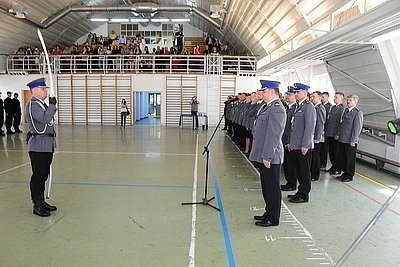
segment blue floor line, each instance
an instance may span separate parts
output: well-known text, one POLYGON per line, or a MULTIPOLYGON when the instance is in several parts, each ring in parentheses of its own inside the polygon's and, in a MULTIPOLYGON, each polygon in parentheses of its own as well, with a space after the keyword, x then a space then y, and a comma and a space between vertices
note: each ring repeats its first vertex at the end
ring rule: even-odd
POLYGON ((216 198, 218 203, 218 207, 221 211, 219 213, 220 217, 221 227, 223 231, 223 235, 224 239, 228 262, 230 267, 235 267, 236 265, 232 248, 229 230, 224 212, 222 199, 219 188, 216 172, 213 165, 212 160, 211 161, 211 173, 213 177, 214 186, 216 195, 216 198))

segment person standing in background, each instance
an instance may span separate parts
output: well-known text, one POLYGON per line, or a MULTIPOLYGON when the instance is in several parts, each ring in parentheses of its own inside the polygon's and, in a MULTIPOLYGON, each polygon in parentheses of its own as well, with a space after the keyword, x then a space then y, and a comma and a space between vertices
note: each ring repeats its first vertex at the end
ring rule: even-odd
POLYGON ((2 128, 4 123, 4 110, 3 101, 1 97, 1 91, 0 93, 0 136, 5 136, 5 134, 2 128))
POLYGON ((18 99, 19 94, 18 93, 14 93, 14 98, 12 99, 13 115, 13 126, 15 133, 22 133, 22 132, 19 128, 20 123, 22 114, 20 102, 18 99))
MULTIPOLYGON (((326 171, 327 160, 328 150, 328 141, 325 141, 320 143, 321 144, 320 163, 320 168, 321 170, 326 171)), ((332 105, 329 101, 329 93, 327 92, 323 92, 322 95, 322 100, 321 98, 322 103, 325 108, 326 112, 326 119, 324 127, 324 131, 326 134, 327 119, 329 114, 332 107, 332 105)))
POLYGON ((30 183, 31 198, 33 203, 33 213, 38 216, 43 217, 47 217, 51 215, 50 212, 57 210, 57 208, 45 202, 44 194, 45 190, 45 183, 49 176, 50 172, 50 166, 52 162, 55 144, 54 116, 57 110, 56 105, 57 102, 55 97, 50 97, 48 106, 44 101, 48 95, 48 88, 43 77, 26 84, 30 89, 32 97, 30 101, 26 104, 25 111, 25 116, 27 119, 29 129, 27 137, 28 150, 31 164, 32 172, 30 183))
POLYGON ((12 107, 12 99, 11 97, 12 93, 8 91, 7 93, 7 97, 8 98, 4 99, 4 107, 6 118, 6 120, 5 121, 7 134, 12 134, 15 132, 11 130, 11 128, 13 119, 13 115, 12 112, 13 112, 12 107))
POLYGON ((125 99, 122 99, 120 107, 121 117, 121 129, 122 127, 125 128, 126 126, 126 118, 128 114, 128 108, 127 103, 125 99))
POLYGON ((191 114, 193 118, 192 123, 192 127, 193 129, 197 129, 198 127, 198 106, 200 102, 197 100, 197 96, 193 96, 191 100, 191 114))

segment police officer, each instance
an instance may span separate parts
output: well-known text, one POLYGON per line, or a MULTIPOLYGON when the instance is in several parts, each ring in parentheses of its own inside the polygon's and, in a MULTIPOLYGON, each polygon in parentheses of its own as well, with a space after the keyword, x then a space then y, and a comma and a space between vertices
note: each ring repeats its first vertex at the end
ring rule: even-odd
POLYGON ((345 111, 342 116, 339 132, 339 150, 337 154, 337 161, 338 165, 343 173, 339 178, 343 182, 349 182, 353 180, 355 169, 356 154, 357 146, 359 142, 359 138, 362 130, 363 122, 363 114, 361 110, 356 106, 358 102, 359 98, 357 95, 348 95, 347 98, 347 107, 345 111))
POLYGON ((27 119, 29 127, 28 138, 28 147, 29 155, 31 160, 32 174, 30 182, 30 187, 31 197, 33 204, 33 213, 39 216, 46 217, 51 215, 50 212, 56 210, 57 208, 45 202, 44 194, 46 181, 50 172, 50 166, 52 161, 55 145, 54 119, 53 118, 57 110, 56 105, 57 102, 55 97, 49 97, 49 106, 43 101, 48 95, 48 91, 44 78, 39 78, 27 84, 31 91, 32 98, 27 104, 25 108, 25 116, 27 119))
MULTIPOLYGON (((321 144, 320 161, 320 166, 321 170, 325 171, 326 169, 327 160, 328 148, 328 143, 325 139, 325 141, 320 143, 321 144)), ((332 105, 329 101, 329 93, 327 92, 323 92, 321 101, 323 106, 325 107, 326 113, 326 121, 324 127, 324 132, 326 133, 327 118, 332 107, 332 105)))
POLYGON ((322 144, 325 140, 324 132, 324 128, 326 120, 326 110, 321 101, 322 95, 321 91, 316 91, 311 94, 311 101, 314 105, 316 112, 316 124, 314 134, 314 148, 312 149, 311 172, 311 181, 315 181, 319 180, 320 176, 320 154, 322 144))
POLYGON ((331 162, 331 166, 329 170, 328 170, 331 175, 336 175, 340 174, 340 170, 336 162, 338 146, 339 146, 338 141, 339 137, 338 134, 340 125, 340 121, 345 108, 343 103, 344 95, 342 92, 336 92, 334 96, 334 101, 335 105, 331 108, 327 118, 326 131, 326 137, 328 141, 328 147, 329 157, 331 162))
POLYGON ((292 119, 289 149, 294 151, 295 159, 293 163, 299 183, 298 190, 295 195, 287 195, 291 199, 288 201, 295 203, 304 203, 309 201, 309 193, 311 189, 311 174, 310 170, 311 158, 311 151, 313 147, 313 137, 316 121, 316 112, 313 104, 307 99, 309 86, 299 83, 294 83, 295 91, 295 95, 297 102, 297 107, 292 119))
POLYGON ((265 103, 261 108, 257 115, 254 130, 253 144, 250 155, 250 160, 260 163, 261 167, 260 176, 263 196, 265 203, 265 213, 261 216, 254 216, 254 219, 259 220, 254 224, 265 227, 274 226, 279 224, 280 211, 281 207, 280 172, 284 151, 282 141, 282 136, 284 131, 286 120, 286 112, 279 98, 279 82, 263 80, 261 81, 263 92, 263 99, 265 103))
POLYGON ((283 164, 284 176, 287 182, 283 185, 281 185, 281 191, 292 191, 296 190, 297 186, 297 178, 293 163, 295 159, 294 155, 294 151, 288 149, 290 141, 291 125, 292 118, 297 106, 296 101, 294 89, 296 89, 292 86, 288 86, 288 90, 285 94, 285 100, 287 104, 286 113, 287 115, 285 129, 283 134, 282 141, 284 148, 284 160, 283 164))

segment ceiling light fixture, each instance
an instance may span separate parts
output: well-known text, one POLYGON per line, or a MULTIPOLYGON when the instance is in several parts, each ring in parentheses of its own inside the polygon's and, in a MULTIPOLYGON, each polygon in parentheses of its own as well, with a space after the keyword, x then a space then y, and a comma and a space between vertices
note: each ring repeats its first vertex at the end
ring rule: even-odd
POLYGON ((190 22, 190 19, 188 18, 179 18, 175 19, 171 19, 172 22, 190 22))
POLYGON ((160 18, 156 19, 151 19, 151 22, 167 22, 171 21, 167 18, 160 18))
POLYGON ((111 21, 109 22, 129 22, 129 19, 119 18, 114 18, 109 20, 111 21))
POLYGON ((131 22, 139 22, 137 23, 149 22, 149 19, 144 18, 141 18, 137 19, 130 19, 131 22))
POLYGON ((107 22, 110 21, 106 18, 91 18, 89 19, 93 22, 107 22))

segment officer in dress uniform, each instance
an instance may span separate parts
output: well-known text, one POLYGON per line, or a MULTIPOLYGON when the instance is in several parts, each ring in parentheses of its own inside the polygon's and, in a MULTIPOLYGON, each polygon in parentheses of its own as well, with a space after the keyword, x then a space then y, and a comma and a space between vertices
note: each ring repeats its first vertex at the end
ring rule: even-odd
POLYGON ((328 147, 329 157, 331 162, 331 166, 329 170, 328 170, 331 175, 336 175, 340 174, 340 170, 336 162, 338 146, 339 146, 338 142, 339 136, 338 136, 341 118, 345 108, 343 103, 344 95, 342 92, 336 92, 334 97, 334 101, 335 105, 331 108, 327 118, 326 131, 326 137, 328 141, 328 147))
POLYGON ((342 117, 339 132, 339 150, 337 154, 337 162, 339 167, 343 173, 339 178, 342 182, 348 182, 352 181, 354 176, 355 170, 355 166, 357 146, 359 142, 359 138, 362 130, 363 124, 363 114, 361 110, 356 106, 358 102, 359 98, 357 95, 348 95, 347 98, 347 107, 342 117))
MULTIPOLYGON (((320 166, 321 170, 325 171, 326 169, 327 160, 328 148, 328 143, 325 139, 325 141, 320 143, 321 145, 320 161, 320 166)), ((324 127, 324 133, 326 134, 327 117, 328 117, 331 107, 332 109, 332 105, 329 101, 329 93, 327 92, 323 92, 321 102, 322 100, 322 104, 325 108, 326 112, 326 121, 324 127)))
POLYGON ((3 100, 1 98, 1 91, 0 93, 0 136, 5 136, 4 132, 2 128, 4 123, 4 111, 3 100))
POLYGON ((55 133, 53 124, 54 120, 53 118, 57 110, 56 105, 57 102, 55 97, 49 97, 49 106, 43 101, 48 95, 48 88, 43 78, 39 78, 27 84, 31 91, 32 98, 27 104, 25 108, 25 118, 27 118, 29 127, 29 131, 27 136, 28 150, 31 161, 32 174, 30 182, 30 187, 31 197, 33 204, 33 214, 43 217, 51 216, 50 211, 55 211, 57 208, 45 202, 44 194, 45 188, 45 184, 50 172, 50 166, 52 161, 55 145, 55 133))
POLYGON ((281 185, 281 191, 291 191, 296 190, 297 186, 297 179, 295 170, 293 165, 294 159, 295 161, 294 151, 288 149, 289 145, 291 129, 291 123, 294 112, 297 106, 296 101, 294 89, 296 89, 292 86, 288 86, 288 90, 285 94, 287 104, 286 113, 287 115, 285 129, 283 134, 282 141, 284 148, 284 160, 283 164, 284 176, 287 181, 285 185, 281 185))
POLYGON ((282 141, 282 136, 284 131, 286 120, 286 112, 279 98, 279 82, 273 81, 262 80, 263 98, 265 103, 257 114, 254 129, 253 144, 250 155, 250 160, 257 162, 261 165, 260 177, 261 181, 263 197, 265 202, 265 213, 261 216, 253 216, 257 220, 256 225, 266 227, 279 225, 279 221, 281 205, 280 174, 281 165, 283 161, 284 151, 282 141))
POLYGON ((14 134, 14 131, 11 130, 13 118, 13 109, 12 100, 11 96, 12 94, 9 90, 7 93, 7 98, 4 99, 4 103, 5 119, 6 128, 7 134, 14 134))
POLYGON ((314 147, 312 151, 311 172, 311 181, 315 181, 319 180, 320 176, 320 155, 321 147, 325 140, 324 132, 324 128, 326 120, 326 110, 321 101, 322 95, 321 91, 314 91, 311 96, 311 102, 314 104, 316 112, 316 124, 314 134, 314 147))
POLYGON ((15 133, 22 133, 22 132, 19 127, 21 120, 21 116, 22 114, 20 102, 18 99, 19 94, 18 93, 14 93, 14 98, 12 99, 13 121, 13 126, 15 133))
POLYGON ((291 199, 288 201, 295 203, 303 203, 309 201, 309 193, 311 189, 311 174, 310 170, 311 158, 311 151, 313 147, 313 138, 316 121, 316 112, 313 104, 309 101, 307 97, 309 86, 299 83, 294 83, 295 90, 295 94, 297 102, 297 107, 294 113, 291 125, 291 131, 289 149, 294 151, 295 160, 293 162, 299 184, 296 194, 287 196, 291 199))

